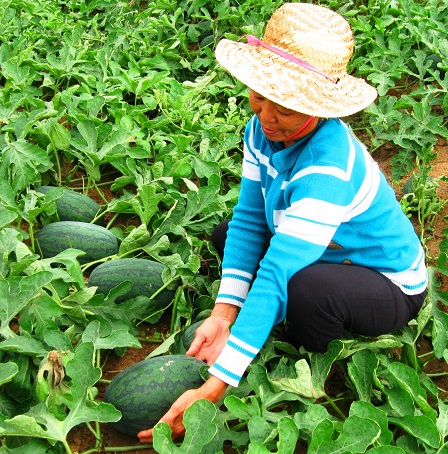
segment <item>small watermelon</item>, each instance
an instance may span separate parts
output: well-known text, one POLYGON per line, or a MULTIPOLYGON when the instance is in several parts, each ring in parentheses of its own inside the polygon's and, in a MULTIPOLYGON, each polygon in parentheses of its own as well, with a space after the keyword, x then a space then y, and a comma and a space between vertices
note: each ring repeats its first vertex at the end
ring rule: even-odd
MULTIPOLYGON (((61 196, 55 202, 58 215, 60 221, 75 221, 91 223, 100 212, 101 208, 93 199, 83 194, 67 188, 48 186, 40 186, 35 190, 44 194, 52 194, 55 196, 61 196)), ((95 223, 101 225, 103 224, 103 219, 99 218, 95 223)))
POLYGON ((202 324, 205 320, 200 320, 196 322, 187 327, 183 333, 182 338, 183 347, 184 347, 186 351, 188 350, 195 337, 196 331, 202 324))
POLYGON ((69 248, 79 249, 85 252, 85 255, 79 257, 79 262, 84 264, 104 258, 118 253, 119 246, 117 238, 106 228, 95 224, 73 221, 59 221, 44 226, 37 234, 36 239, 37 251, 40 252, 43 258, 50 258, 69 248))
POLYGON ((429 63, 429 68, 433 70, 433 71, 437 71, 436 70, 440 72, 440 77, 444 79, 446 72, 446 67, 443 66, 443 60, 439 55, 435 54, 430 54, 425 58, 424 63, 425 64, 429 63))
MULTIPOLYGON (((107 295, 113 288, 126 281, 130 282, 132 286, 128 293, 116 300, 117 304, 138 296, 145 296, 150 297, 165 284, 162 279, 162 274, 166 266, 158 262, 141 258, 119 258, 121 259, 111 260, 99 265, 90 273, 88 284, 89 288, 93 286, 97 287, 97 293, 101 293, 107 295)), ((162 307, 168 304, 173 300, 175 291, 165 288, 159 293, 155 299, 162 307)))
POLYGON ((150 358, 135 364, 120 372, 109 384, 104 395, 104 401, 111 404, 122 413, 121 419, 111 424, 115 429, 127 435, 134 436, 141 430, 152 428, 169 409, 175 400, 187 390, 200 387, 204 383, 199 370, 207 364, 197 358, 181 355, 164 355, 150 358))

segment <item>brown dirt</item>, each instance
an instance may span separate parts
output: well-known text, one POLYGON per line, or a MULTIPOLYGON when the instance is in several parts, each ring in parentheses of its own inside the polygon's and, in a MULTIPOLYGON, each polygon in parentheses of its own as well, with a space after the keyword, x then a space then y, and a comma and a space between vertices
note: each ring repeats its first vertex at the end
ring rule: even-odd
MULTIPOLYGON (((142 342, 142 348, 138 349, 132 348, 128 349, 123 357, 119 357, 111 352, 104 358, 103 379, 112 379, 118 372, 135 363, 144 359, 158 345, 150 342, 142 342)), ((123 447, 130 447, 126 452, 130 454, 152 454, 157 451, 138 444, 138 440, 119 433, 107 424, 101 424, 102 445, 108 447, 108 453, 123 452, 123 447), (118 447, 122 450, 111 450, 112 447, 118 447)), ((69 442, 74 453, 81 453, 94 448, 95 442, 93 434, 85 427, 78 427, 69 434, 69 442)), ((434 227, 434 237, 428 241, 427 245, 430 257, 437 257, 439 253, 439 243, 444 236, 442 231, 447 228, 448 204, 446 204, 436 221, 434 227)), ((436 149, 438 156, 432 164, 431 176, 448 175, 448 144, 441 140, 436 149)), ((142 334, 150 338, 157 332, 166 335, 169 331, 169 313, 160 322, 153 326, 149 325, 144 326, 142 334)), ((375 153, 374 157, 390 181, 390 168, 389 160, 393 153, 384 149, 375 153)), ((344 382, 341 371, 337 371, 328 380, 326 386, 328 393, 334 395, 341 390, 344 382)), ((433 360, 426 366, 425 371, 429 373, 448 372, 448 367, 445 361, 433 360)), ((448 200, 448 182, 441 182, 438 192, 439 197, 444 200, 448 200)), ((448 378, 438 378, 436 382, 440 390, 448 390, 448 378)), ((407 178, 403 178, 400 183, 394 186, 398 198, 402 197, 402 188, 407 178)), ((303 454, 308 451, 305 443, 299 442, 295 454, 303 454)), ((441 289, 448 291, 448 277, 441 277, 441 289)), ((101 398, 106 385, 100 385, 99 389, 101 398)), ((102 453, 107 451, 99 448, 94 452, 102 453)), ((132 223, 132 219, 124 220, 126 224, 132 223)), ((426 347, 422 343, 421 348, 424 352, 426 347)), ((229 448, 226 452, 235 452, 229 448)), ((413 220, 417 230, 418 224, 413 220)), ((105 193, 106 197, 113 195, 105 193)))

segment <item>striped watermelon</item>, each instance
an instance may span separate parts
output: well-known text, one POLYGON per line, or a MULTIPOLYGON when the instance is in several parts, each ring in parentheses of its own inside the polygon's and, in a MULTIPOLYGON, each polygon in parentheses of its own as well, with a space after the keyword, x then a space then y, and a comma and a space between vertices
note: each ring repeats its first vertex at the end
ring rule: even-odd
POLYGON ((37 247, 37 251, 40 252, 43 258, 50 258, 69 248, 79 249, 85 252, 85 255, 79 257, 80 263, 87 263, 98 260, 117 254, 119 247, 117 238, 107 228, 94 224, 75 221, 61 221, 49 224, 42 228, 38 233, 36 239, 37 247))
POLYGON ((207 367, 205 363, 193 357, 182 355, 165 355, 147 359, 131 366, 119 373, 109 384, 104 395, 104 401, 110 403, 122 413, 122 418, 117 422, 111 424, 117 430, 128 435, 135 436, 139 431, 152 428, 168 410, 176 399, 187 390, 200 387, 204 382, 200 373, 201 368, 207 367))

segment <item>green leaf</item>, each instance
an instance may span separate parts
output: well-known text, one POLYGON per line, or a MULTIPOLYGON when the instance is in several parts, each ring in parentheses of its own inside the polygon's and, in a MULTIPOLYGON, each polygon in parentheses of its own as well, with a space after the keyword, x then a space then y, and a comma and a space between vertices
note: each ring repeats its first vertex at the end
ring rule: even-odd
POLYGON ((118 421, 122 414, 111 405, 106 403, 93 401, 89 397, 89 393, 92 387, 101 377, 101 369, 93 367, 94 349, 92 342, 85 342, 78 346, 73 357, 66 363, 66 374, 71 377, 71 385, 69 389, 59 396, 59 403, 58 408, 49 406, 44 402, 33 407, 26 413, 7 420, 0 430, 0 435, 5 436, 14 435, 18 436, 35 437, 53 440, 65 441, 68 434, 71 429, 83 423, 96 421, 101 422, 111 422, 118 421), (67 409, 65 420, 61 418, 60 408, 63 404, 67 409))
POLYGON ((146 226, 145 225, 141 225, 134 229, 121 241, 118 253, 118 257, 123 257, 131 252, 135 252, 144 247, 150 242, 151 236, 146 226))
POLYGON ((448 434, 448 405, 447 405, 439 399, 438 398, 438 403, 437 405, 439 410, 439 414, 437 420, 437 427, 439 431, 440 435, 442 439, 445 439, 448 434))
POLYGON ((201 399, 195 402, 185 411, 183 420, 186 431, 182 444, 178 447, 174 443, 171 438, 171 429, 167 423, 161 422, 157 423, 154 429, 154 449, 161 454, 171 454, 175 453, 190 454, 196 454, 202 452, 202 448, 213 439, 217 430, 213 422, 216 411, 215 405, 206 400, 201 399), (196 423, 200 420, 201 424, 196 423))
POLYGON ((410 394, 406 390, 397 388, 390 389, 388 388, 383 388, 382 390, 383 394, 387 397, 387 404, 383 405, 381 408, 389 414, 394 415, 392 416, 398 415, 403 416, 413 414, 415 410, 414 402, 410 394))
POLYGON ((30 276, 20 277, 14 277, 8 280, 4 280, 0 279, 0 294, 3 296, 0 299, 0 332, 6 339, 15 336, 9 328, 9 324, 13 318, 23 310, 32 299, 38 295, 42 287, 50 282, 52 278, 52 274, 45 271, 41 271, 30 276))
POLYGON ((7 436, 15 436, 36 437, 40 438, 58 440, 50 436, 37 422, 35 418, 23 414, 14 417, 14 418, 6 420, 3 427, 0 427, 0 434, 7 436))
POLYGON ((2 152, 0 164, 0 174, 6 175, 14 192, 18 193, 22 191, 30 185, 36 184, 40 183, 41 178, 41 174, 52 168, 53 165, 46 151, 35 145, 29 143, 22 139, 9 144, 2 152))
POLYGON ((310 367, 313 372, 311 377, 313 386, 321 393, 325 393, 324 386, 329 373, 334 362, 343 355, 343 350, 344 344, 340 342, 331 342, 328 346, 325 354, 319 353, 310 353, 310 367))
POLYGON ((299 430, 293 420, 289 417, 284 417, 279 420, 278 425, 279 436, 279 440, 277 444, 279 454, 294 454, 299 434, 299 430))
MULTIPOLYGON (((269 432, 278 432, 278 436, 279 440, 276 444, 278 449, 276 452, 279 454, 294 454, 299 432, 297 427, 293 420, 289 417, 283 417, 277 422, 277 427, 269 432)), ((252 441, 258 438, 251 430, 251 441, 247 450, 248 454, 264 454, 274 452, 266 447, 262 442, 252 441)), ((263 422, 262 418, 253 418, 249 422, 254 430, 256 426, 263 427, 263 422)))
POLYGON ((271 422, 266 421, 262 416, 252 416, 248 422, 249 436, 250 436, 249 451, 247 452, 261 452, 263 453, 270 452, 265 445, 267 443, 270 449, 272 444, 272 440, 277 434, 277 428, 275 424, 271 422))
POLYGON ((393 434, 389 427, 388 422, 388 418, 386 413, 369 402, 356 401, 351 404, 350 409, 350 415, 357 416, 364 419, 369 419, 374 421, 380 426, 381 430, 381 434, 378 439, 378 442, 382 445, 388 445, 392 443, 393 438, 393 434))
POLYGON ((0 350, 1 350, 19 353, 35 357, 42 357, 47 354, 47 350, 43 347, 42 343, 32 337, 22 335, 13 337, 0 342, 0 350))
POLYGON ((389 365, 388 369, 390 374, 397 386, 398 386, 409 393, 413 399, 415 403, 428 418, 435 421, 437 414, 436 410, 431 407, 427 400, 426 392, 421 385, 417 373, 412 369, 404 364, 398 362, 394 362, 389 365))
POLYGON ((71 135, 69 130, 65 128, 62 124, 60 124, 56 118, 49 118, 43 125, 43 129, 47 135, 51 142, 55 150, 66 150, 69 148, 70 144, 71 135))
POLYGON ((234 448, 248 446, 249 440, 249 435, 247 431, 241 430, 234 430, 234 424, 236 421, 234 417, 228 412, 222 411, 217 408, 217 413, 213 421, 217 428, 217 432, 211 441, 204 446, 201 451, 201 454, 214 454, 221 453, 224 449, 224 443, 231 443, 234 448))
POLYGON ((441 436, 436 424, 427 417, 423 415, 408 415, 399 418, 397 417, 390 417, 389 419, 390 423, 395 425, 401 428, 413 436, 419 441, 433 448, 437 448, 440 447, 441 441, 441 436))
POLYGON ((373 444, 379 437, 381 430, 379 425, 374 421, 370 419, 364 419, 357 416, 350 416, 345 421, 341 432, 334 440, 333 426, 329 421, 325 420, 317 426, 314 433, 308 450, 309 454, 341 454, 349 452, 352 453, 364 453, 367 447, 373 444))
POLYGON ((7 362, 9 363, 0 363, 0 386, 12 380, 12 379, 18 372, 18 368, 17 364, 12 362, 7 362))
POLYGON ((164 194, 160 193, 156 193, 158 189, 156 185, 144 185, 138 189, 138 197, 131 199, 131 203, 134 210, 139 216, 141 221, 143 225, 147 226, 155 213, 159 212, 159 205, 160 201, 164 198, 164 194))
POLYGON ((108 349, 112 350, 119 347, 128 347, 141 348, 139 341, 125 329, 116 329, 106 335, 100 335, 100 321, 93 321, 88 324, 83 333, 82 338, 82 342, 92 342, 96 350, 108 349))
POLYGON ((297 412, 294 416, 294 420, 297 426, 300 430, 300 436, 309 442, 310 442, 315 429, 322 421, 326 420, 335 424, 337 423, 337 419, 330 415, 327 409, 322 405, 316 404, 312 404, 307 407, 306 412, 297 412))
POLYGON ((13 212, 7 209, 4 205, 0 205, 0 229, 2 229, 13 223, 17 218, 19 216, 13 212))
POLYGON ((275 383, 279 385, 281 389, 292 393, 296 393, 302 396, 316 399, 324 396, 325 394, 323 387, 316 388, 313 382, 310 366, 305 359, 301 359, 295 363, 296 374, 296 378, 283 378, 275 380, 275 383))
POLYGON ((357 392, 359 400, 363 401, 370 402, 372 393, 373 380, 374 372, 378 365, 378 358, 371 350, 366 349, 357 352, 352 356, 351 361, 347 365, 347 372, 357 392))
POLYGON ((395 446, 378 446, 380 447, 375 447, 371 449, 368 450, 369 454, 408 454, 410 453, 406 451, 399 447, 395 446))
POLYGON ((114 126, 113 130, 107 140, 102 145, 100 149, 97 153, 98 157, 101 162, 109 162, 113 161, 116 155, 124 155, 129 147, 130 141, 133 134, 133 123, 131 118, 127 117, 123 117, 118 126, 114 126))
POLYGON ((242 399, 233 395, 225 397, 224 404, 227 408, 236 418, 244 420, 248 420, 252 417, 257 415, 260 416, 261 414, 261 407, 258 399, 254 396, 248 396, 242 399))
POLYGON ((270 380, 267 373, 266 367, 260 364, 252 364, 247 379, 249 384, 256 394, 262 407, 262 416, 270 421, 278 421, 284 414, 279 411, 268 411, 271 409, 275 409, 279 404, 290 401, 295 402, 295 401, 306 402, 308 405, 311 401, 302 396, 299 392, 295 392, 294 385, 290 387, 288 385, 284 386, 276 380, 270 380))

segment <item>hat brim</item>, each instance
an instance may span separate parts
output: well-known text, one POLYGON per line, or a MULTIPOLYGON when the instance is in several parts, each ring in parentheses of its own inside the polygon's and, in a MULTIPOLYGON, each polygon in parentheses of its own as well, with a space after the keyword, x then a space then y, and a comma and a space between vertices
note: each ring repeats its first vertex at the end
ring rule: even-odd
POLYGON ((223 39, 218 44, 215 53, 218 62, 235 77, 248 87, 274 102, 284 107, 298 112, 323 118, 346 117, 362 110, 373 102, 377 96, 377 90, 363 80, 346 74, 335 83, 321 75, 306 69, 264 48, 244 43, 223 39))

